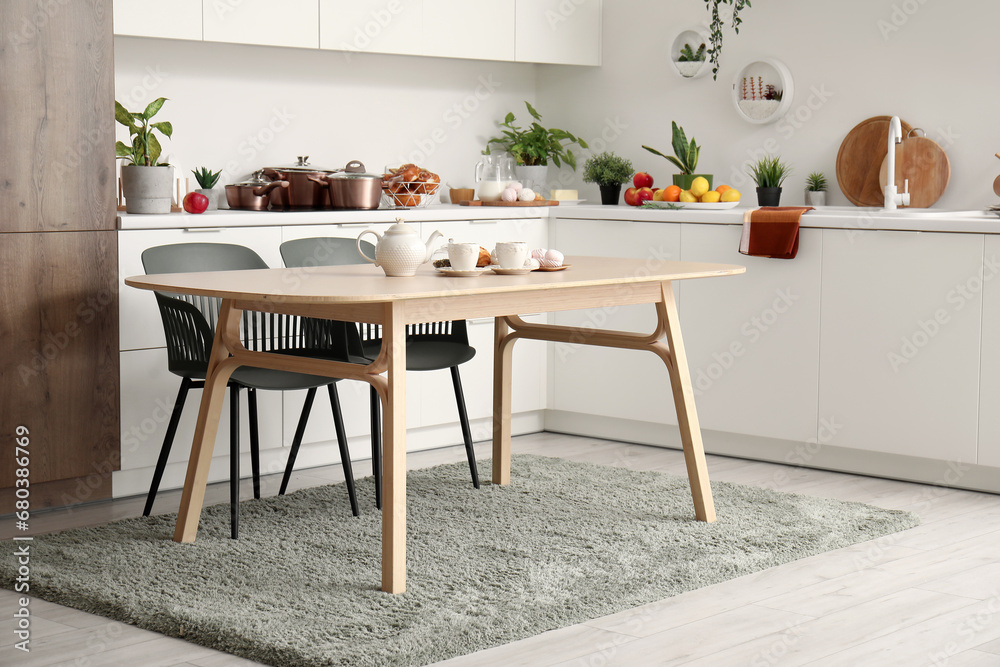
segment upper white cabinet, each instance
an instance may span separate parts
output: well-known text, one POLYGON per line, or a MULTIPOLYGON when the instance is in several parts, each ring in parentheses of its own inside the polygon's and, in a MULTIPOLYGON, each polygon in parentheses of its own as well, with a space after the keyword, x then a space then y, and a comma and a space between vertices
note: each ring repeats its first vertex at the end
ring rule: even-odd
POLYGON ((601 64, 602 23, 602 0, 518 0, 516 4, 515 33, 515 60, 519 62, 530 62, 597 66, 601 64))
POLYGON ((515 0, 494 0, 490 2, 469 2, 465 0, 423 0, 423 25, 424 43, 421 53, 432 56, 509 61, 515 60, 515 0))
POLYGON ((319 49, 319 0, 288 0, 278 3, 268 0, 203 0, 204 41, 209 41, 319 49))
POLYGON ((976 462, 979 401, 984 236, 980 235, 886 231, 824 230, 822 268, 819 417, 837 424, 829 440, 833 445, 887 453, 965 462, 976 462))
POLYGON ((423 0, 320 0, 320 48, 343 51, 349 56, 352 52, 366 53, 421 54, 423 46, 423 0))
POLYGON ((120 35, 195 40, 202 40, 202 0, 114 0, 113 9, 114 33, 120 35))

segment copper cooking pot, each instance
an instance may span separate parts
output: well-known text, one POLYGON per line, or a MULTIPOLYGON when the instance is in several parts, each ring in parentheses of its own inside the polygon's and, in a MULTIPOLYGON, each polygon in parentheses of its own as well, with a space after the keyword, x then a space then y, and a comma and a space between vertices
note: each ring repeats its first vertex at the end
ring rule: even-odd
POLYGON ((262 172, 257 171, 250 180, 237 184, 225 185, 226 195, 230 209, 243 210, 266 211, 272 198, 273 191, 282 192, 286 191, 290 184, 286 180, 268 181, 263 178, 262 172))
POLYGON ((314 181, 328 187, 332 209, 342 209, 369 210, 378 208, 381 200, 383 178, 381 174, 366 173, 365 165, 357 160, 351 160, 344 169, 333 174, 329 174, 322 178, 309 177, 314 181))
POLYGON ((308 156, 298 156, 296 164, 279 167, 269 167, 262 170, 265 177, 275 181, 287 181, 290 185, 285 189, 275 191, 271 198, 271 208, 287 210, 319 210, 331 208, 330 194, 322 179, 336 170, 318 168, 308 163, 308 156))

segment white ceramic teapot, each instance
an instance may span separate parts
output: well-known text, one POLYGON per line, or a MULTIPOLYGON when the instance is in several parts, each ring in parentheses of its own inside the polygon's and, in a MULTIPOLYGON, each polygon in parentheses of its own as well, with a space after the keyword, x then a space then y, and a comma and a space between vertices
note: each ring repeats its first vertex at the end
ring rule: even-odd
POLYGON ((397 218, 397 222, 381 235, 373 230, 367 230, 361 233, 357 240, 358 251, 365 259, 382 268, 387 276, 398 277, 407 277, 415 275, 417 267, 429 260, 433 251, 432 242, 443 235, 436 229, 426 242, 421 241, 415 227, 405 223, 401 218, 397 218), (369 233, 376 236, 375 258, 367 256, 361 248, 360 240, 369 233))

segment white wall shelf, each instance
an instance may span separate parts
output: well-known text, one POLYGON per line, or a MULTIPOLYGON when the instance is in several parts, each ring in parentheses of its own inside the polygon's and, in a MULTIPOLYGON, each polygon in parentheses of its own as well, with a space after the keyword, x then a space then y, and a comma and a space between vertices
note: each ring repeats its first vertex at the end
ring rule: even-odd
POLYGON ((790 109, 794 93, 793 79, 790 70, 783 62, 772 58, 752 62, 741 69, 734 78, 732 98, 737 114, 746 121, 756 124, 765 124, 775 122, 784 116, 790 109), (774 99, 775 93, 781 99, 774 99))
POLYGON ((702 44, 707 46, 709 39, 708 34, 699 28, 691 28, 681 32, 675 37, 670 50, 670 58, 674 71, 681 77, 687 79, 695 79, 704 77, 711 72, 711 66, 705 53, 705 60, 680 62, 681 52, 685 45, 690 45, 692 51, 697 52, 702 44))

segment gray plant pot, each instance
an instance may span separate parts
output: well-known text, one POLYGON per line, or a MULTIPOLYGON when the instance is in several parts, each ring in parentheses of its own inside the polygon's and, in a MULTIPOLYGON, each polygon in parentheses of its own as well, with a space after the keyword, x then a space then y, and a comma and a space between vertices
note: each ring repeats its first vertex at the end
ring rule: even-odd
POLYGON ((826 191, 811 191, 807 190, 805 194, 805 198, 807 206, 826 206, 826 191))
POLYGON ((146 214, 170 214, 172 193, 174 181, 172 167, 166 166, 151 167, 132 165, 124 165, 121 170, 122 186, 127 213, 146 214))
POLYGON ((206 211, 217 211, 219 208, 218 203, 219 205, 221 191, 214 189, 208 189, 200 188, 195 190, 195 192, 205 195, 209 201, 206 211))
POLYGON ((520 165, 515 166, 515 172, 518 179, 524 187, 532 189, 536 194, 540 192, 543 196, 548 197, 547 177, 548 165, 534 165, 530 166, 520 165))

